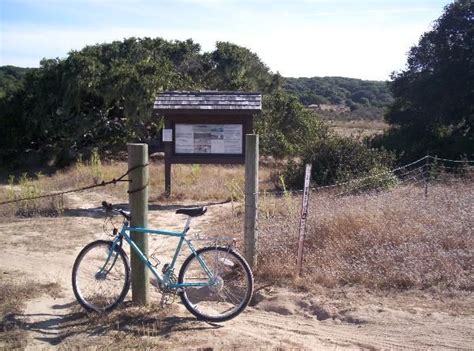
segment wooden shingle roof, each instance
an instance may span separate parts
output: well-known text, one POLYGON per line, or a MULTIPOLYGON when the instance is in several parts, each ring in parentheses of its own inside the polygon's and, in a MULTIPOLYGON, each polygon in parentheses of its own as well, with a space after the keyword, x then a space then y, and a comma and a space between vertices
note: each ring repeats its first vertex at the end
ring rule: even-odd
POLYGON ((168 91, 159 94, 154 103, 154 110, 158 112, 185 111, 195 110, 204 111, 224 111, 247 112, 255 113, 262 109, 262 98, 260 93, 239 92, 217 91, 168 91))

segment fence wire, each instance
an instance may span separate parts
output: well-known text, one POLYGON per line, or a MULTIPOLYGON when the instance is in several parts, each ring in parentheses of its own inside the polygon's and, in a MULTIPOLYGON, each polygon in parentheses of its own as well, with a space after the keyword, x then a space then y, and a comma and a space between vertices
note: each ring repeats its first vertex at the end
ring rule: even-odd
MULTIPOLYGON (((454 160, 434 157, 434 156, 427 155, 413 162, 387 171, 381 172, 350 180, 322 186, 310 186, 311 192, 334 192, 335 196, 342 196, 369 188, 375 191, 384 189, 410 182, 415 182, 420 183, 425 179, 433 178, 445 171, 456 171, 462 175, 471 174, 474 170, 474 161, 470 160, 454 160), (464 165, 463 167, 450 165, 448 164, 464 165)), ((286 190, 266 190, 258 192, 260 196, 270 196, 295 195, 303 193, 303 189, 290 189, 286 190)))
MULTIPOLYGON (((62 195, 81 192, 91 190, 95 188, 108 186, 109 185, 114 185, 120 182, 132 182, 128 179, 123 179, 131 172, 137 169, 142 168, 148 166, 148 162, 147 164, 135 166, 127 170, 128 171, 117 178, 114 178, 108 181, 103 181, 86 186, 73 189, 34 196, 21 198, 17 198, 10 200, 0 202, 0 206, 15 203, 40 199, 46 198, 64 196, 62 195)), ((142 188, 131 191, 128 191, 128 193, 133 193, 142 190, 142 188)))
MULTIPOLYGON (((430 272, 446 274, 431 268, 423 269, 450 255, 445 249, 444 243, 457 240, 462 243, 467 232, 472 232, 472 218, 468 215, 469 197, 473 195, 474 162, 469 160, 453 160, 426 156, 415 161, 388 171, 325 186, 311 186, 303 254, 303 276, 331 285, 335 282, 358 282, 367 280, 367 284, 399 284, 390 275, 398 277, 394 265, 390 264, 387 271, 383 261, 403 262, 400 271, 400 282, 405 276, 410 284, 436 284, 430 272), (436 258, 430 257, 434 251, 436 258)), ((277 267, 295 274, 296 266, 303 189, 282 191, 260 191, 257 224, 260 248, 259 252, 264 274, 279 276, 279 272, 266 267, 277 267)))

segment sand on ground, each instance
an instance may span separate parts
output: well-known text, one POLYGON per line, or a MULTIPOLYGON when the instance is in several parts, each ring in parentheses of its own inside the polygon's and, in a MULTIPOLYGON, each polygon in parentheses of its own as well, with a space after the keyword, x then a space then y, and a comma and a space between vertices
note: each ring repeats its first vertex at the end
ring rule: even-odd
MULTIPOLYGON (((474 344, 473 298, 468 295, 462 301, 438 300, 423 292, 378 294, 358 288, 324 289, 310 293, 298 291, 283 287, 268 286, 267 282, 256 281, 256 288, 266 286, 258 291, 250 306, 239 317, 225 323, 213 324, 197 321, 177 300, 159 323, 144 325, 141 333, 136 333, 127 346, 138 347, 150 344, 151 348, 174 349, 315 349, 319 350, 352 349, 386 350, 407 349, 470 349, 474 344)), ((102 230, 104 219, 99 206, 101 198, 94 193, 70 194, 67 199, 68 209, 63 217, 20 219, 0 223, 0 270, 2 274, 22 273, 22 277, 41 283, 57 282, 62 288, 61 297, 54 298, 46 294, 27 302, 24 312, 19 318, 23 321, 27 334, 27 349, 45 349, 61 347, 115 348, 116 330, 101 330, 99 325, 92 328, 77 328, 79 321, 84 322, 71 289, 71 272, 74 260, 82 247, 93 240, 110 238, 102 230)), ((183 216, 176 215, 174 206, 152 206, 149 213, 149 226, 179 230, 184 222, 183 216)), ((193 230, 205 232, 212 218, 218 216, 223 218, 231 209, 230 204, 210 205, 208 213, 194 221, 193 230)), ((170 259, 177 240, 157 237, 150 240, 150 246, 158 255, 163 263, 170 259)), ((158 303, 161 296, 153 290, 153 302, 158 303)), ((181 261, 187 256, 187 252, 180 257, 181 261)))

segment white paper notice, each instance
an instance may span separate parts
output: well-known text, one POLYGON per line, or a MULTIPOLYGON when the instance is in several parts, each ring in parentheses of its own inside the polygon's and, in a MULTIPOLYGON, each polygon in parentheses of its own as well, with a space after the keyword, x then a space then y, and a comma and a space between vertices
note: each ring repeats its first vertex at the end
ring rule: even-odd
POLYGON ((193 127, 192 125, 176 124, 175 133, 176 137, 175 146, 176 153, 194 153, 194 146, 193 127))
POLYGON ((228 125, 224 132, 225 149, 224 153, 229 154, 242 154, 242 125, 228 125))
POLYGON ((225 145, 224 140, 211 140, 211 153, 219 153, 217 154, 225 153, 225 145))
POLYGON ((243 140, 242 135, 243 126, 240 124, 176 124, 175 129, 175 152, 178 154, 242 154, 243 146, 242 144, 243 140))
POLYGON ((172 129, 163 129, 163 135, 162 133, 163 138, 163 142, 172 142, 172 129))

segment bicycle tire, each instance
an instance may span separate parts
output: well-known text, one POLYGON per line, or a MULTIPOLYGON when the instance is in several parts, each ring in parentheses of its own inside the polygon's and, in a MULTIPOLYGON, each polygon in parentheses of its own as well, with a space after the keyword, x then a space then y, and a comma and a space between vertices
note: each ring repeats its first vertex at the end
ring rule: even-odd
POLYGON ((80 305, 88 311, 105 312, 109 312, 118 306, 125 298, 130 288, 130 265, 127 255, 121 247, 116 246, 114 251, 104 268, 104 266, 112 245, 112 241, 99 240, 90 243, 83 248, 77 257, 74 264, 72 272, 72 285, 74 294, 80 305), (92 288, 86 285, 89 282, 93 284, 92 288))
POLYGON ((212 322, 221 322, 229 320, 240 314, 248 305, 252 297, 254 281, 252 272, 246 260, 238 253, 231 248, 223 247, 206 247, 196 251, 196 254, 191 254, 184 262, 180 270, 177 283, 206 282, 209 278, 200 264, 197 256, 203 259, 213 275, 214 286, 189 287, 183 288, 178 293, 184 306, 195 316, 199 319, 212 322), (222 312, 218 312, 222 309, 226 309, 222 312), (236 305, 230 308, 229 305, 236 305))

